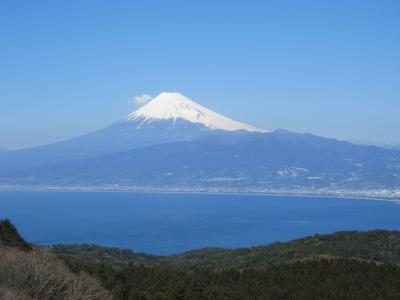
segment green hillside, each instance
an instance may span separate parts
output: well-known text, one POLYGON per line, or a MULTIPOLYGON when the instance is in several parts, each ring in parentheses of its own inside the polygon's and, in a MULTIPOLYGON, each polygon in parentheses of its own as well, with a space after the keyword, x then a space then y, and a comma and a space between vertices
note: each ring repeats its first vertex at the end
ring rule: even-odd
POLYGON ((300 260, 329 257, 339 257, 384 263, 400 264, 400 231, 375 230, 364 232, 338 232, 333 234, 312 236, 295 240, 285 243, 275 243, 270 245, 231 250, 227 249, 208 248, 186 252, 182 254, 165 257, 134 253, 129 250, 121 250, 114 248, 106 248, 93 245, 55 245, 52 249, 55 253, 78 256, 105 262, 110 261, 117 263, 130 263, 138 265, 143 264, 149 266, 168 266, 185 270, 197 270, 210 269, 214 270, 251 268, 262 269, 272 265, 300 260))
POLYGON ((341 232, 298 239, 287 243, 277 243, 270 245, 251 248, 231 250, 225 249, 203 249, 166 257, 150 255, 114 248, 106 248, 93 245, 57 245, 50 249, 33 246, 24 241, 10 221, 0 221, 0 299, 111 299, 121 300, 138 299, 227 299, 318 300, 400 299, 400 232, 379 230, 366 232, 341 232))

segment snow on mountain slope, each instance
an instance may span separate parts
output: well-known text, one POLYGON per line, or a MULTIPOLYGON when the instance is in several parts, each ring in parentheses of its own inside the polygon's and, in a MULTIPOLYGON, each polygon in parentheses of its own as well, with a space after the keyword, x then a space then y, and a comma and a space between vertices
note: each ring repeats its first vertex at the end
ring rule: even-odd
POLYGON ((140 122, 139 127, 146 124, 162 120, 171 120, 174 124, 178 119, 182 119, 192 123, 201 124, 210 129, 230 131, 244 130, 250 132, 267 132, 267 130, 261 129, 242 123, 230 119, 202 106, 179 93, 171 93, 163 92, 151 101, 126 117, 125 120, 129 122, 130 121, 140 122))
POLYGON ((262 134, 264 130, 234 121, 203 107, 178 93, 161 93, 160 95, 127 117, 107 127, 79 137, 53 144, 41 146, 29 149, 22 149, 18 151, 5 152, 0 154, 0 172, 8 174, 13 170, 18 170, 63 162, 96 157, 108 154, 159 144, 183 141, 192 141, 209 136, 230 135, 228 136, 262 134))

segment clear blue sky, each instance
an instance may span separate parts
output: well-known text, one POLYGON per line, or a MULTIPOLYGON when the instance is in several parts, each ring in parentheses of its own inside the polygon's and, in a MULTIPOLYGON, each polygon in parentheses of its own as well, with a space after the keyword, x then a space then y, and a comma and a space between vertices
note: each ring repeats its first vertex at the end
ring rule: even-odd
POLYGON ((400 142, 400 1, 335 0, 291 1, 117 1, 81 1, 1 0, 0 8, 0 147, 19 148, 61 140, 79 135, 108 125, 136 108, 130 101, 134 96, 146 93, 154 96, 163 91, 178 91, 208 107, 235 119, 266 128, 281 128, 301 132, 311 132, 322 136, 383 142, 400 142))

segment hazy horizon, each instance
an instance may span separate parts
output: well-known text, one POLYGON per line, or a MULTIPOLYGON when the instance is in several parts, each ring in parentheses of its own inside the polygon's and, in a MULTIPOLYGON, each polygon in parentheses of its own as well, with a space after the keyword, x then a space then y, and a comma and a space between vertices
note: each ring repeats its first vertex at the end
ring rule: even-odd
POLYGON ((0 13, 0 32, 5 42, 0 49, 2 64, 0 77, 0 148, 16 149, 51 143, 75 137, 108 126, 139 107, 132 102, 135 96, 149 95, 153 97, 163 91, 178 91, 202 105, 231 118, 257 127, 271 129, 282 128, 297 132, 308 132, 325 137, 390 144, 399 143, 400 79, 400 37, 399 1, 343 1, 327 2, 303 1, 299 2, 283 1, 277 2, 255 1, 236 3, 229 1, 190 3, 179 1, 148 1, 141 3, 126 1, 108 2, 88 1, 72 1, 57 3, 50 1, 30 2, 4 1, 0 13))

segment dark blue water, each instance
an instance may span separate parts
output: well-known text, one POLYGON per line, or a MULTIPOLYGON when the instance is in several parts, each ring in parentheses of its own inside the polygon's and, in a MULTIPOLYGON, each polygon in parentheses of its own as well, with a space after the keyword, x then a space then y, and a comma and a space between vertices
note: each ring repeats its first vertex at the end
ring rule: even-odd
POLYGON ((170 254, 207 246, 230 247, 244 247, 270 243, 277 241, 284 241, 317 233, 328 233, 341 230, 394 229, 400 230, 400 205, 392 202, 351 199, 233 195, 168 194, 124 193, 0 192, 0 218, 11 218, 25 238, 31 242, 41 244, 66 243, 94 243, 107 246, 113 246, 158 254, 170 254))

